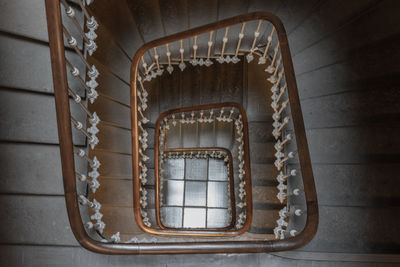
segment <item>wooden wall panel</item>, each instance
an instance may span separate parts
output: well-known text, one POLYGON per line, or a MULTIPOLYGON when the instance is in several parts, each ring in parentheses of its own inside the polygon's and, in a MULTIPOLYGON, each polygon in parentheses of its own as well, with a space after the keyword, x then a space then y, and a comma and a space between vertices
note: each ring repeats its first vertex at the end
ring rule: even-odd
MULTIPOLYGON (((0 90, 0 140, 6 141, 30 142, 52 144, 58 144, 59 141, 56 121, 54 97, 50 95, 33 93, 18 90, 0 90)), ((79 106, 72 104, 71 109, 72 116, 76 119, 80 121, 85 125, 84 112, 81 111, 79 106)), ((74 143, 78 145, 85 144, 85 136, 73 128, 74 143)))

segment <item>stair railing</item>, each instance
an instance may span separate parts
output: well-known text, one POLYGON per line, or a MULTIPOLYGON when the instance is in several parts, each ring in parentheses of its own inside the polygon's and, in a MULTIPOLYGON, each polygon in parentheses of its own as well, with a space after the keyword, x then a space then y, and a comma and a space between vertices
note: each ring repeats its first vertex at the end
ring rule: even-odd
MULTIPOLYGON (((237 236, 247 231, 250 226, 252 216, 251 179, 248 137, 247 120, 243 107, 236 103, 221 103, 215 104, 184 108, 167 111, 161 114, 156 121, 155 140, 155 197, 156 214, 157 225, 162 229, 157 229, 148 224, 144 224, 147 228, 142 230, 152 233, 161 235, 190 236, 237 236), (237 168, 238 174, 231 177, 232 182, 231 189, 234 195, 234 179, 241 188, 236 202, 232 202, 233 217, 237 214, 236 218, 232 218, 237 222, 232 227, 224 229, 192 229, 190 230, 182 228, 168 229, 162 225, 160 217, 160 192, 163 185, 162 164, 164 155, 171 150, 167 145, 168 139, 168 130, 178 124, 182 125, 187 124, 203 123, 207 124, 215 122, 230 122, 235 129, 235 146, 237 149, 237 166, 231 167, 231 169, 237 168)), ((198 147, 194 148, 173 148, 172 151, 184 151, 188 153, 195 154, 199 151, 208 151, 221 150, 230 155, 232 159, 232 154, 230 150, 216 147, 204 148, 206 147, 198 147)), ((141 193, 146 192, 143 186, 147 183, 141 179, 141 193)), ((145 166, 145 162, 141 161, 140 167, 145 166)), ((148 221, 147 217, 141 220, 148 221)), ((182 218, 184 217, 184 213, 182 213, 182 218)), ((233 162, 231 158, 229 162, 233 162)))
POLYGON ((101 162, 95 157, 91 158, 89 154, 99 142, 97 135, 99 131, 97 127, 100 119, 96 112, 89 111, 86 100, 93 104, 98 96, 96 88, 99 84, 95 81, 99 75, 97 68, 89 64, 86 58, 86 53, 92 55, 97 47, 95 40, 97 36, 96 31, 98 24, 94 17, 89 15, 84 2, 77 0, 85 17, 87 33, 76 17, 76 10, 65 0, 46 0, 46 11, 48 23, 48 28, 54 89, 62 165, 65 195, 70 223, 75 236, 82 235, 84 230, 82 221, 79 212, 78 204, 93 211, 93 214, 85 224, 88 230, 92 230, 91 236, 100 240, 105 238, 102 234, 105 227, 100 210, 102 205, 94 199, 90 200, 90 192, 95 193, 100 186, 98 179, 101 162), (86 70, 84 77, 82 77, 78 67, 73 65, 65 56, 64 35, 70 49, 78 55, 86 70), (61 12, 65 12, 67 16, 73 23, 82 38, 84 45, 82 50, 76 37, 72 36, 63 23, 61 17, 61 12), (72 105, 70 100, 79 106, 84 113, 87 121, 80 121, 72 116, 70 110, 72 105), (74 145, 72 139, 72 127, 85 137, 86 143, 83 147, 74 145), (91 171, 84 173, 75 170, 75 156, 86 161, 91 171), (71 73, 72 77, 78 81, 86 94, 82 97, 78 92, 78 88, 72 88, 67 79, 67 69, 71 73), (88 186, 88 193, 78 195, 77 190, 77 182, 88 186), (90 127, 85 127, 86 123, 90 124, 90 127))
MULTIPOLYGON (((287 175, 296 175, 301 172, 304 189, 293 189, 293 196, 304 192, 306 200, 306 211, 295 210, 295 217, 304 213, 307 217, 307 222, 303 230, 297 234, 294 229, 289 232, 292 237, 277 240, 257 241, 174 242, 156 243, 128 243, 120 244, 118 233, 107 239, 100 240, 88 234, 87 229, 96 229, 100 235, 105 226, 101 219, 101 204, 77 193, 77 180, 92 185, 92 191, 100 185, 96 183, 100 163, 95 157, 91 159, 84 148, 74 146, 72 138, 72 125, 87 138, 90 149, 94 148, 98 142, 96 126, 100 120, 95 112, 91 113, 85 106, 81 98, 69 85, 67 79, 67 68, 71 71, 72 75, 77 78, 86 91, 89 101, 95 101, 97 93, 95 90, 98 71, 86 61, 84 54, 94 52, 97 23, 93 17, 89 15, 82 0, 78 0, 87 21, 88 34, 79 25, 67 1, 62 1, 67 12, 82 35, 85 45, 84 53, 79 49, 75 38, 64 28, 61 18, 60 0, 46 0, 46 9, 54 88, 64 187, 67 210, 71 228, 78 242, 84 247, 95 252, 111 254, 196 253, 240 253, 278 251, 297 248, 309 242, 315 234, 318 223, 318 208, 315 188, 296 83, 285 31, 281 22, 276 16, 266 12, 250 13, 221 21, 153 41, 145 45, 138 50, 132 62, 131 76, 132 137, 133 155, 134 197, 140 199, 140 157, 139 135, 146 135, 143 126, 148 120, 142 113, 147 93, 139 76, 155 78, 159 74, 151 72, 154 67, 161 71, 161 66, 172 67, 173 63, 185 65, 183 46, 180 50, 180 60, 176 63, 170 56, 171 51, 167 51, 168 61, 164 65, 160 60, 147 69, 143 56, 145 52, 178 41, 205 33, 210 33, 210 40, 217 29, 225 28, 227 33, 230 26, 240 23, 244 24, 251 20, 268 21, 272 23, 277 34, 280 53, 277 64, 271 64, 277 86, 284 75, 286 83, 285 89, 280 88, 279 94, 273 99, 275 104, 284 97, 281 91, 286 90, 290 105, 290 113, 281 120, 275 115, 274 133, 279 140, 278 149, 286 146, 292 137, 282 138, 282 133, 289 125, 290 119, 296 136, 297 151, 300 166, 298 170, 286 170, 285 163, 295 154, 278 155, 276 163, 277 168, 284 167, 285 171, 278 179, 287 181, 287 175), (87 68, 89 81, 84 83, 76 68, 66 60, 63 34, 87 68), (70 116, 70 95, 74 102, 78 104, 86 114, 91 127, 84 129, 84 124, 70 116), (74 154, 86 160, 92 170, 87 175, 75 171, 74 154), (86 206, 94 211, 90 221, 84 224, 80 212, 80 206, 86 206), (140 61, 144 70, 138 69, 140 61), (281 66, 281 71, 276 70, 281 66)), ((206 58, 195 57, 191 64, 209 65, 212 58, 220 59, 224 58, 224 62, 235 62, 239 51, 241 38, 239 38, 234 60, 222 50, 219 56, 211 56, 212 41, 208 42, 208 54, 206 58)), ((268 50, 261 54, 255 44, 260 32, 256 31, 254 35, 254 44, 246 60, 252 60, 252 54, 260 54, 263 59, 267 56, 268 50)), ((134 202, 134 211, 140 213, 140 203, 134 202)), ((280 213, 286 218, 289 214, 286 209, 280 213)), ((227 35, 224 36, 223 45, 227 43, 227 35)), ((273 63, 278 55, 275 51, 273 58, 273 63)), ((277 231, 282 237, 283 228, 277 231)), ((285 225, 283 218, 279 223, 285 225)), ((277 108, 277 113, 284 113, 277 108)), ((286 197, 292 194, 285 192, 286 197)))
MULTIPOLYGON (((147 107, 146 98, 136 101, 136 95, 148 95, 145 83, 164 74, 165 67, 170 75, 174 70, 174 65, 178 65, 180 70, 184 71, 188 63, 194 66, 211 66, 215 61, 221 64, 231 63, 235 64, 239 61, 238 54, 245 55, 247 62, 251 62, 258 55, 258 64, 266 64, 268 57, 270 63, 265 68, 267 83, 272 83, 271 94, 271 106, 274 110, 272 135, 276 138, 275 146, 276 151, 274 164, 279 173, 277 180, 279 184, 277 197, 281 203, 287 204, 279 213, 279 218, 276 222, 277 226, 274 230, 276 240, 271 241, 276 249, 291 248, 300 246, 308 242, 315 234, 318 222, 318 209, 315 188, 301 110, 293 68, 285 31, 279 19, 269 13, 257 12, 229 19, 156 40, 146 44, 138 50, 132 63, 131 74, 131 90, 132 126, 137 123, 139 127, 133 126, 133 151, 137 151, 144 142, 139 142, 136 137, 146 133, 143 124, 150 121, 143 112, 147 107), (233 25, 242 23, 238 36, 235 53, 231 54, 226 52, 229 33, 233 25), (244 28, 251 21, 258 21, 249 50, 241 49, 242 41, 245 37, 244 28), (297 229, 289 224, 291 217, 307 215, 305 229, 297 229), (298 209, 289 203, 289 198, 295 197, 304 193, 306 201, 304 208, 298 209), (294 188, 292 193, 288 192, 292 179, 302 180, 304 189, 294 188), (260 36, 260 27, 265 22, 269 22, 273 25, 266 36, 260 36), (213 37, 219 29, 224 32, 221 44, 215 44, 213 37), (152 50, 157 51, 156 58, 144 59, 143 54, 152 50), (201 34, 210 36, 206 46, 200 43, 199 38, 201 34), (193 44, 191 51, 185 51, 184 43, 190 40, 193 44), (222 48, 218 53, 212 53, 212 47, 218 45, 222 48), (199 47, 208 47, 206 55, 199 53, 199 47), (166 46, 166 62, 160 55, 166 46), (177 43, 178 51, 171 49, 174 43, 177 43), (290 167, 299 163, 298 169, 290 167), (265 39, 264 43, 257 44, 261 39, 265 39), (156 60, 156 64, 147 63, 146 60, 152 62, 156 60)), ((134 201, 135 215, 136 221, 143 231, 154 233, 150 226, 142 223, 142 212, 138 201, 134 201)), ((133 166, 137 166, 138 172, 143 168, 147 169, 142 154, 138 153, 133 155, 133 166)), ((137 199, 143 189, 142 185, 139 181, 140 176, 134 173, 134 199, 137 199)), ((249 245, 257 243, 249 241, 249 245)))

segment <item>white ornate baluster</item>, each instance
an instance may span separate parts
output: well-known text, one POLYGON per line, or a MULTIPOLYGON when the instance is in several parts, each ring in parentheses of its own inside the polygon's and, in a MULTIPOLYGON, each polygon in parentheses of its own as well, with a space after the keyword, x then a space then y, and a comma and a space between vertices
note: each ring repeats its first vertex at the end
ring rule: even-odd
POLYGON ((280 238, 283 231, 284 231, 281 226, 278 226, 274 228, 274 234, 276 239, 280 238))
POLYGON ((283 147, 284 144, 291 140, 292 140, 293 135, 289 133, 289 134, 286 135, 284 140, 281 142, 279 139, 277 142, 274 146, 277 151, 280 151, 283 147))
MULTIPOLYGON (((279 72, 279 77, 277 80, 276 75, 281 63, 281 57, 279 58, 277 63, 278 63, 276 68, 275 69, 274 73, 268 78, 266 79, 273 84, 274 84, 278 85, 282 77, 284 71, 283 67, 280 73, 279 72)), ((276 87, 272 87, 275 89, 276 89, 276 87)))
POLYGON ((288 116, 284 118, 283 122, 278 129, 278 132, 280 132, 283 128, 285 126, 288 124, 291 117, 290 113, 288 116))
POLYGON ((142 79, 140 75, 138 75, 137 80, 138 81, 140 85, 142 98, 143 102, 147 104, 147 99, 148 93, 143 84, 142 79))
POLYGON ((232 122, 233 121, 232 117, 234 113, 235 108, 233 106, 230 112, 228 119, 227 117, 226 120, 228 122, 232 122))
POLYGON ((148 107, 146 101, 145 102, 146 98, 142 98, 141 93, 138 89, 137 91, 137 95, 140 102, 140 106, 143 111, 145 111, 147 108, 148 107))
POLYGON ((283 111, 287 106, 289 102, 289 99, 287 99, 287 100, 283 102, 280 109, 278 110, 280 111, 275 111, 272 117, 275 120, 279 120, 280 118, 280 116, 283 111))
POLYGON ((275 71, 275 69, 274 65, 279 49, 279 40, 275 47, 274 52, 273 58, 270 65, 265 69, 265 72, 267 72, 271 74, 275 71))
POLYGON ((275 99, 271 105, 271 106, 274 110, 277 109, 279 104, 277 103, 281 100, 280 99, 286 90, 287 89, 287 85, 286 82, 283 86, 282 88, 281 86, 280 92, 276 99, 275 99))
MULTIPOLYGON (((78 0, 78 4, 79 3, 82 10, 87 20, 86 23, 87 26, 90 31, 90 34, 95 35, 94 31, 98 28, 99 25, 98 24, 94 17, 89 15, 88 11, 87 11, 85 6, 82 1, 83 0, 78 0)), ((86 0, 87 5, 88 5, 93 1, 86 0)))
POLYGON ((195 117, 195 113, 193 110, 191 113, 191 118, 189 122, 189 123, 194 124, 196 122, 195 117))
POLYGON ((283 185, 283 182, 280 182, 277 187, 279 191, 283 191, 282 192, 287 189, 287 187, 284 183, 283 185))
MULTIPOLYGON (((71 74, 76 78, 77 78, 80 83, 84 88, 87 91, 89 99, 91 103, 94 103, 94 100, 97 99, 98 95, 97 91, 95 90, 98 85, 98 84, 95 79, 98 76, 92 76, 95 78, 91 78, 91 80, 85 83, 83 79, 80 77, 80 73, 78 69, 75 67, 66 59, 65 61, 70 70, 71 74)), ((91 66, 91 68, 89 64, 90 69, 93 71, 93 75, 96 75, 96 71, 92 69, 95 66, 91 66)))
POLYGON ((275 32, 275 28, 276 27, 272 26, 272 29, 270 34, 267 39, 267 45, 264 51, 264 52, 263 56, 259 58, 259 60, 258 64, 265 64, 266 62, 266 58, 269 48, 270 47, 274 32, 275 32))
POLYGON ((86 182, 92 190, 92 191, 94 194, 99 187, 100 187, 100 183, 97 180, 97 176, 98 178, 99 174, 97 171, 97 170, 90 173, 89 172, 89 176, 93 179, 91 181, 87 179, 87 176, 83 174, 80 174, 76 172, 76 175, 81 182, 86 182))
MULTIPOLYGON (((227 34, 228 36, 229 27, 226 27, 225 30, 225 34, 222 40, 223 44, 222 45, 221 53, 220 57, 217 58, 217 61, 221 64, 227 61, 225 60, 224 55, 226 44, 228 41, 227 34)), ((230 61, 230 58, 229 59, 230 61)))
POLYGON ((198 35, 194 36, 193 54, 193 58, 194 59, 190 60, 190 63, 194 66, 198 65, 199 62, 198 61, 196 57, 197 50, 198 48, 197 44, 197 40, 198 36, 196 36, 198 35))
POLYGON ((151 227, 151 224, 149 220, 147 212, 146 212, 142 210, 139 212, 141 212, 142 218, 143 223, 148 227, 151 227))
POLYGON ((279 213, 280 218, 283 218, 284 219, 288 217, 289 216, 289 212, 286 206, 280 210, 279 213))
POLYGON ((164 127, 167 131, 168 130, 170 129, 169 122, 168 118, 166 117, 163 119, 164 123, 164 127))
POLYGON ((98 130, 96 126, 100 120, 97 115, 96 112, 92 113, 88 110, 86 106, 83 104, 81 100, 82 100, 80 96, 75 93, 72 89, 68 88, 67 88, 69 95, 73 98, 74 102, 80 106, 85 112, 89 117, 89 120, 92 125, 91 129, 94 126, 93 131, 96 129, 97 129, 97 131, 92 133, 90 127, 87 132, 95 134, 99 131, 98 130))
POLYGON ((183 124, 186 122, 185 118, 185 114, 183 111, 181 114, 181 118, 180 123, 183 124))
POLYGON ((260 19, 256 30, 254 33, 254 37, 251 49, 249 54, 247 54, 246 58, 249 64, 254 58, 253 54, 253 52, 254 54, 256 42, 258 37, 260 34, 260 28, 262 23, 262 19, 261 21, 260 19))
POLYGON ((180 48, 179 52, 180 50, 181 62, 179 63, 179 67, 181 70, 182 71, 186 68, 186 64, 184 62, 184 55, 183 40, 180 40, 180 48))
POLYGON ((101 204, 94 199, 93 198, 93 202, 92 202, 84 196, 80 194, 78 200, 81 205, 87 206, 95 211, 99 211, 101 208, 101 204))
MULTIPOLYGON (((147 64, 144 59, 144 56, 141 57, 141 58, 143 70, 143 73, 146 74, 148 73, 147 64)), ((146 81, 146 78, 145 79, 146 81)))
POLYGON ((97 192, 96 191, 100 186, 100 184, 97 179, 93 179, 88 183, 89 185, 89 186, 93 193, 97 192))
POLYGON ((172 125, 175 126, 176 126, 177 122, 175 118, 175 114, 173 114, 172 117, 172 125))
POLYGON ((284 175, 282 172, 282 170, 277 177, 277 181, 280 182, 284 182, 288 177, 297 175, 297 171, 296 169, 292 169, 289 173, 288 171, 288 174, 284 175))
POLYGON ((156 75, 161 76, 163 73, 163 69, 160 68, 159 60, 159 56, 157 52, 157 48, 155 46, 154 48, 154 55, 155 53, 154 57, 156 61, 157 68, 156 75))
POLYGON ((84 158, 89 162, 90 166, 93 170, 97 170, 100 166, 101 165, 96 156, 95 155, 93 159, 91 159, 88 157, 83 149, 74 148, 74 151, 79 157, 84 158))
POLYGON ((94 228, 100 232, 101 233, 103 233, 105 226, 106 226, 104 222, 100 221, 98 221, 98 223, 97 221, 95 225, 94 223, 94 228))
POLYGON ((142 207, 142 208, 146 208, 147 204, 148 204, 147 201, 147 190, 143 187, 142 186, 141 191, 140 203, 142 207))
POLYGON ((172 65, 171 64, 171 53, 169 49, 169 45, 167 42, 166 47, 166 53, 168 60, 168 65, 167 70, 169 73, 170 74, 172 73, 174 69, 172 65))
POLYGON ((296 156, 296 151, 292 152, 289 152, 287 156, 282 159, 279 159, 275 160, 274 164, 278 170, 282 170, 280 169, 282 168, 284 163, 290 159, 294 158, 295 154, 296 156))
POLYGON ((287 194, 285 192, 281 192, 281 190, 277 195, 277 197, 281 204, 282 203, 286 200, 287 197, 287 194))
POLYGON ((214 63, 210 60, 211 50, 213 44, 212 40, 214 31, 211 31, 209 36, 208 47, 207 58, 205 62, 205 65, 208 67, 212 65, 214 63))
POLYGON ((85 130, 83 128, 83 124, 80 122, 76 120, 71 116, 71 120, 74 125, 75 128, 85 135, 88 139, 88 141, 92 149, 97 145, 99 141, 95 134, 90 134, 85 130))
POLYGON ((214 121, 213 116, 214 112, 213 109, 211 109, 210 114, 208 120, 209 124, 210 123, 214 121))
POLYGON ((216 118, 218 122, 219 121, 223 121, 223 119, 224 107, 222 107, 220 111, 219 117, 216 118))
POLYGON ((148 120, 150 119, 147 119, 144 115, 140 106, 138 106, 138 111, 141 117, 142 117, 141 120, 142 123, 145 124, 150 121, 148 120))
POLYGON ((238 57, 238 55, 240 48, 241 43, 244 36, 244 31, 246 23, 247 22, 243 22, 242 25, 241 30, 238 37, 238 41, 235 53, 235 55, 232 59, 232 62, 235 64, 239 62, 241 60, 238 57))
POLYGON ((143 128, 142 123, 143 122, 139 121, 138 122, 139 127, 142 132, 144 137, 147 137, 148 135, 147 131, 143 128))
POLYGON ((200 117, 196 120, 199 120, 197 121, 201 123, 204 122, 204 118, 203 117, 204 113, 202 109, 200 112, 200 117))
POLYGON ((114 243, 120 243, 121 239, 120 241, 120 232, 119 232, 115 233, 115 234, 111 236, 111 241, 114 243))
POLYGON ((62 4, 64 5, 67 16, 72 19, 73 22, 81 34, 84 40, 86 49, 91 57, 94 52, 95 52, 97 48, 97 44, 93 40, 98 36, 95 34, 85 34, 85 33, 80 24, 76 18, 74 9, 65 1, 67 0, 62 0, 62 4))
POLYGON ((278 225, 279 226, 283 227, 287 227, 288 225, 288 223, 282 218, 281 218, 276 221, 278 225))
POLYGON ((145 162, 149 160, 149 157, 143 153, 143 151, 140 147, 139 149, 139 153, 143 161, 145 162))

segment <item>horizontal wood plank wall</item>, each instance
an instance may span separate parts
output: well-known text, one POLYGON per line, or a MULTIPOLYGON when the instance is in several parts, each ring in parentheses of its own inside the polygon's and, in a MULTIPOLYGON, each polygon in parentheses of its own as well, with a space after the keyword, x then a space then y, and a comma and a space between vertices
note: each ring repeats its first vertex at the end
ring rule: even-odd
MULTIPOLYGON (((272 1, 248 0, 248 11, 260 11, 265 10, 277 13, 283 20, 288 32, 300 94, 302 99, 306 127, 314 129, 307 131, 320 205, 320 228, 315 239, 301 253, 310 257, 307 251, 334 252, 399 252, 399 234, 393 220, 380 221, 360 228, 351 224, 349 228, 345 222, 372 220, 377 217, 390 218, 399 211, 391 206, 399 202, 397 189, 399 185, 397 171, 400 166, 394 159, 398 158, 399 144, 393 143, 398 137, 396 127, 389 126, 383 131, 368 122, 369 118, 374 117, 376 122, 393 126, 400 111, 392 104, 373 109, 371 114, 360 115, 369 111, 368 104, 381 92, 386 91, 381 102, 397 98, 395 89, 400 84, 394 49, 400 31, 396 13, 399 7, 399 1, 338 1, 307 1, 296 8, 297 0, 276 0, 272 1), (343 101, 349 98, 356 100, 342 112, 343 101), (323 107, 320 101, 324 101, 326 117, 317 113, 323 107), (356 113, 342 118, 346 127, 340 124, 339 116, 356 113), (364 238, 362 242, 354 243, 354 236, 364 238), (336 110, 326 106, 337 102, 336 110), (392 208, 380 209, 381 205, 387 205, 392 208), (351 145, 348 151, 343 142, 351 145), (365 69, 358 66, 368 64, 365 69), (372 92, 364 92, 365 87, 372 92), (367 126, 357 126, 361 122, 367 126), (389 237, 386 229, 391 229, 389 237)), ((55 123, 53 119, 43 135, 39 126, 32 126, 32 133, 21 134, 17 141, 8 137, 0 143, 1 195, 0 199, 2 212, 10 212, 13 216, 3 217, 0 222, 2 228, 0 262, 2 266, 51 265, 62 262, 67 265, 130 266, 133 262, 144 265, 157 265, 160 261, 185 265, 200 262, 212 266, 258 265, 263 262, 289 264, 294 262, 266 254, 225 256, 218 255, 162 256, 108 256, 89 253, 78 246, 69 228, 63 195, 55 123), (11 225, 13 229, 2 230, 11 225)), ((1 6, 0 34, 2 51, 0 58, 0 85, 8 90, 23 89, 19 94, 25 94, 27 100, 32 96, 45 103, 48 96, 37 92, 52 93, 46 22, 43 0, 5 1, 1 6)), ((188 27, 195 27, 218 19, 218 14, 226 7, 214 1, 188 1, 188 27)), ((131 22, 139 28, 124 28, 136 38, 116 36, 116 42, 132 56, 142 40, 140 27, 146 23, 131 22), (139 44, 131 44, 132 38, 139 44)), ((100 62, 107 68, 107 75, 114 75, 114 83, 124 88, 123 81, 129 77, 100 58, 100 62)), ((147 28, 145 41, 160 37, 165 33, 157 24, 154 36, 149 33, 152 28, 147 28)), ((4 120, 9 125, 17 119, 12 111, 4 120)), ((105 91, 101 92, 120 101, 124 98, 105 91)), ((308 266, 318 262, 296 261, 298 265, 308 266)), ((342 259, 342 254, 338 254, 333 259, 342 259)), ((109 31, 114 32, 114 28, 106 24, 109 31)), ((163 17, 155 17, 159 21, 164 21, 163 17)), ((327 260, 323 252, 320 259, 327 260)), ((130 173, 120 173, 122 178, 130 173)), ((284 252, 279 257, 291 255, 284 252)), ((385 260, 379 257, 376 263, 385 260)), ((113 25, 118 29, 124 25, 113 25)), ((168 28, 166 32, 175 31, 168 28)))
POLYGON ((28 246, 30 245, 16 246, 1 245, 0 264, 3 266, 23 266, 27 265, 36 266, 55 266, 61 263, 66 266, 96 266, 100 267, 117 266, 132 266, 133 261, 136 266, 160 266, 161 262, 173 266, 195 266, 200 264, 210 266, 228 267, 247 266, 262 266, 267 264, 273 266, 290 266, 294 265, 299 267, 318 266, 322 264, 326 266, 356 266, 361 264, 354 261, 363 261, 362 266, 370 267, 378 265, 381 266, 394 266, 399 259, 399 257, 395 255, 380 257, 378 255, 358 254, 336 254, 332 253, 326 256, 316 253, 312 254, 308 254, 300 252, 294 252, 289 255, 293 258, 285 258, 285 255, 278 254, 277 256, 270 254, 234 254, 230 255, 212 254, 205 257, 202 255, 176 255, 172 257, 167 255, 161 255, 157 256, 151 255, 129 256, 114 256, 90 253, 82 248, 76 247, 28 246), (335 262, 337 257, 342 257, 343 260, 339 263, 335 262), (375 263, 367 263, 370 261, 375 261, 375 263), (299 261, 295 258, 303 258, 299 261), (312 260, 313 257, 318 260, 312 260))

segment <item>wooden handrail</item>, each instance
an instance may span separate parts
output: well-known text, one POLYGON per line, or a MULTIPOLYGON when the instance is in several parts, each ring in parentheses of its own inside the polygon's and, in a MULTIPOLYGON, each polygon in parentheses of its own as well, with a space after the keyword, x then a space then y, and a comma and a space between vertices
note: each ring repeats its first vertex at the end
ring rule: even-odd
MULTIPOLYGON (((246 14, 227 19, 153 41, 142 46, 136 53, 131 65, 131 88, 132 126, 132 138, 133 154, 133 173, 135 181, 134 188, 138 186, 139 175, 138 170, 138 135, 136 89, 137 68, 141 57, 147 50, 168 43, 235 24, 262 19, 270 21, 276 29, 281 47, 293 117, 294 127, 297 134, 297 141, 307 207, 307 222, 302 232, 297 236, 282 240, 260 241, 227 241, 187 243, 183 242, 147 243, 126 243, 122 244, 104 243, 90 238, 85 229, 80 215, 76 185, 74 159, 68 93, 67 77, 65 67, 65 56, 60 6, 59 0, 45 0, 54 88, 63 179, 67 212, 73 234, 79 243, 85 248, 94 252, 108 254, 150 254, 205 253, 242 253, 278 251, 294 249, 304 245, 310 241, 316 233, 318 222, 318 209, 316 193, 300 104, 290 53, 284 28, 280 20, 273 14, 266 12, 258 12, 246 14)), ((136 188, 134 194, 138 193, 136 188)), ((135 209, 138 209, 137 203, 135 209)))
MULTIPOLYGON (((234 107, 239 111, 243 121, 244 149, 245 152, 244 157, 245 161, 246 203, 246 220, 244 224, 241 228, 233 230, 217 231, 219 230, 211 231, 199 231, 179 230, 173 231, 162 228, 160 229, 149 227, 143 224, 140 212, 140 210, 134 210, 136 222, 143 231, 154 234, 167 235, 199 236, 237 236, 247 231, 250 227, 252 216, 252 201, 251 178, 250 157, 248 152, 249 150, 248 135, 247 118, 243 106, 237 103, 229 102, 224 103, 212 104, 198 106, 174 109, 166 111, 158 117, 155 128, 155 138, 154 140, 156 149, 155 150, 155 187, 156 211, 156 218, 159 225, 162 225, 159 216, 159 178, 159 149, 157 149, 159 146, 159 126, 166 116, 177 113, 205 110, 218 109, 225 107, 234 107)), ((208 148, 199 147, 191 150, 207 150, 208 148)), ((230 151, 222 148, 221 149, 229 152, 230 158, 231 156, 230 151)), ((234 189, 232 185, 230 189, 234 189)))
MULTIPOLYGON (((132 136, 132 151, 137 151, 138 147, 138 141, 136 137, 138 136, 137 120, 136 81, 138 74, 138 64, 141 57, 145 52, 153 48, 212 31, 252 20, 258 20, 263 19, 272 23, 276 30, 281 51, 289 99, 292 112, 293 124, 296 135, 300 165, 303 180, 307 209, 307 221, 305 227, 299 235, 282 240, 275 240, 266 242, 261 246, 267 251, 287 250, 299 247, 306 244, 312 239, 316 232, 318 224, 318 209, 317 198, 306 136, 298 92, 289 48, 286 33, 282 23, 275 15, 267 12, 255 12, 235 17, 179 33, 149 42, 141 47, 136 53, 133 59, 131 69, 131 105, 132 109, 131 118, 133 127, 132 136), (272 242, 266 247, 263 246, 272 242)), ((246 252, 255 252, 260 251, 253 247, 260 243, 248 241, 245 245, 239 241, 246 249, 242 248, 237 250, 230 247, 232 250, 222 252, 237 252, 242 249, 246 252)), ((138 170, 134 170, 134 198, 139 197, 139 187, 138 170)), ((139 156, 133 153, 133 166, 138 166, 139 156)), ((140 214, 140 207, 137 201, 134 205, 134 214, 140 214)), ((228 244, 231 242, 228 241, 222 244, 228 244)))

